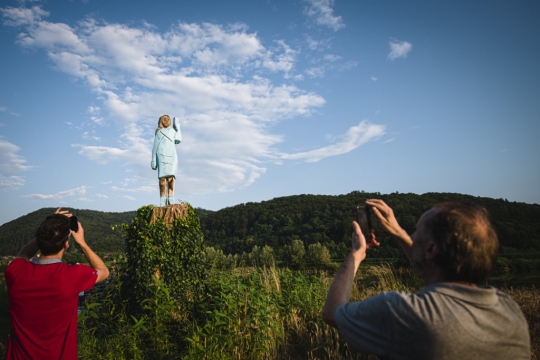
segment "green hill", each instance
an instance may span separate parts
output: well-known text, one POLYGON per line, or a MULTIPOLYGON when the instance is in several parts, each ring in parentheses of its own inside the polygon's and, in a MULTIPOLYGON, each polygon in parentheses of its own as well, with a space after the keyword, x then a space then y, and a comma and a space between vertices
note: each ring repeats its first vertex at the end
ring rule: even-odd
MULTIPOLYGON (((249 252, 256 244, 259 248, 265 245, 271 246, 279 255, 280 251, 294 239, 301 239, 305 246, 318 242, 329 249, 333 258, 343 258, 349 252, 351 228, 351 221, 355 219, 356 206, 363 204, 368 198, 381 198, 392 207, 401 225, 410 233, 414 231, 416 222, 422 213, 439 201, 463 201, 475 203, 485 207, 490 213, 491 220, 498 233, 503 253, 537 253, 540 249, 540 205, 511 202, 503 199, 495 199, 448 193, 427 193, 422 195, 393 193, 385 195, 355 191, 349 194, 336 196, 314 195, 302 195, 277 198, 259 203, 247 203, 227 208, 201 217, 201 222, 206 244, 221 249, 226 253, 236 253, 249 252)), ((399 257, 402 253, 397 243, 375 225, 376 235, 382 246, 376 249, 370 250, 370 257, 399 257)))
MULTIPOLYGON (((327 247, 334 259, 343 258, 349 250, 350 243, 351 221, 355 219, 356 206, 371 198, 381 198, 392 207, 401 225, 409 232, 413 232, 417 220, 423 212, 439 201, 468 201, 484 206, 489 212, 500 239, 503 253, 523 257, 540 254, 540 205, 511 202, 504 200, 449 193, 427 193, 422 195, 393 193, 385 195, 355 191, 348 194, 335 196, 317 195, 302 195, 282 197, 258 203, 248 203, 213 211, 197 208, 206 244, 222 250, 227 254, 249 253, 255 245, 262 247, 266 245, 271 246, 279 257, 283 248, 295 239, 303 240, 305 246, 318 242, 327 247)), ((84 227, 87 240, 94 250, 100 252, 121 252, 125 248, 120 230, 112 231, 111 226, 131 222, 137 212, 114 213, 66 208, 78 217, 84 227)), ((35 230, 47 215, 54 213, 55 208, 44 208, 0 226, 0 255, 15 255, 32 236, 35 230)), ((395 242, 375 225, 377 238, 383 245, 370 251, 370 257, 393 258, 401 256, 401 252, 395 242)))
MULTIPOLYGON (((85 231, 85 239, 95 252, 122 252, 124 248, 123 238, 120 230, 113 231, 111 226, 132 221, 136 214, 136 211, 125 212, 121 213, 105 212, 89 210, 81 210, 70 208, 63 208, 63 210, 69 210, 72 214, 76 215, 83 226, 85 231)), ((19 251, 29 240, 33 238, 35 232, 40 223, 49 215, 54 213, 57 208, 43 208, 23 216, 0 226, 0 255, 16 255, 19 251)))

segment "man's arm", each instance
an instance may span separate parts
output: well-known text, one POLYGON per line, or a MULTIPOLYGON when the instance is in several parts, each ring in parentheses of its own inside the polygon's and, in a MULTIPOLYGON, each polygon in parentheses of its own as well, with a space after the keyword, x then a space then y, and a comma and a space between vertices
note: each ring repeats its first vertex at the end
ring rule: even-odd
POLYGON ((366 250, 371 247, 380 246, 373 234, 369 242, 367 242, 361 231, 357 222, 353 220, 352 247, 351 251, 339 269, 329 289, 326 301, 322 311, 323 320, 328 324, 332 326, 337 327, 335 320, 335 311, 337 307, 343 303, 349 302, 352 291, 353 281, 359 266, 366 256, 366 250))
POLYGON ((17 256, 18 258, 22 258, 26 260, 26 261, 30 261, 30 259, 36 255, 39 249, 35 238, 33 238, 30 242, 25 245, 20 251, 17 256))
POLYGON ((376 216, 381 226, 398 241, 409 260, 411 260, 411 256, 412 240, 405 230, 400 226, 396 219, 392 209, 383 201, 378 199, 371 199, 366 201, 366 202, 371 208, 373 212, 376 216))
POLYGON ((84 236, 84 229, 79 221, 79 230, 76 232, 72 232, 73 239, 80 247, 88 261, 91 267, 97 270, 98 276, 96 280, 96 284, 108 278, 109 274, 109 271, 107 267, 100 257, 91 249, 85 241, 84 236))

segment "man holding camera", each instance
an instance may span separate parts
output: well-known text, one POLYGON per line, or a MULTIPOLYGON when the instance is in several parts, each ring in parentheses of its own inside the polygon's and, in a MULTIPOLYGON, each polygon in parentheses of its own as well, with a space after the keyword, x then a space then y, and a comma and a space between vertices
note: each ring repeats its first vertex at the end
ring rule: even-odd
POLYGON ((78 293, 93 288, 94 284, 104 280, 108 277, 109 272, 103 261, 93 252, 84 240, 84 229, 78 221, 72 221, 74 230, 70 230, 70 220, 71 214, 58 208, 55 214, 47 217, 36 230, 35 237, 27 244, 7 267, 5 273, 9 299, 12 330, 8 342, 6 359, 77 359, 77 331, 78 293), (70 235, 80 247, 89 262, 90 266, 80 264, 70 265, 62 263, 62 258, 69 245, 70 235), (34 257, 39 250, 41 254, 40 258, 34 257))
POLYGON ((490 223, 485 209, 474 205, 459 203, 439 203, 421 216, 411 237, 399 225, 390 207, 381 200, 367 200, 367 204, 378 219, 380 225, 397 240, 425 282, 426 288, 415 294, 400 292, 385 292, 360 302, 349 302, 355 275, 360 264, 366 258, 366 249, 379 245, 372 233, 370 240, 364 237, 357 222, 353 222, 352 249, 331 284, 323 310, 323 319, 330 325, 338 328, 346 342, 354 349, 375 354, 383 358, 396 359, 529 359, 531 355, 528 325, 518 305, 507 295, 491 287, 478 287, 479 283, 485 280, 494 270, 498 249, 498 238, 490 223))

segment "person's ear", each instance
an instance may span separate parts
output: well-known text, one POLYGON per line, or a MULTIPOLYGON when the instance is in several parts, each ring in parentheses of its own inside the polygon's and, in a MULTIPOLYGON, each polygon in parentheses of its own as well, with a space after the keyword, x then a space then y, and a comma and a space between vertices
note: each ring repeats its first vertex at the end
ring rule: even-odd
POLYGON ((69 247, 69 240, 70 239, 66 240, 64 247, 66 251, 69 247))
POLYGON ((426 260, 427 259, 434 259, 437 255, 439 250, 437 245, 435 242, 431 241, 427 241, 427 245, 426 243, 424 250, 426 260))

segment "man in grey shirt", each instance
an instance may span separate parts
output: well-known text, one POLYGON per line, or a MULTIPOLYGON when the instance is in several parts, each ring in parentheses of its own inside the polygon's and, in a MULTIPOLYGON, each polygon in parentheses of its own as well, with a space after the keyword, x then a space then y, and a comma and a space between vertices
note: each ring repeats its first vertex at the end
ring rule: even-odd
POLYGON ((345 341, 355 350, 367 352, 390 359, 530 359, 530 339, 527 323, 518 305, 507 295, 492 287, 478 287, 479 283, 486 279, 494 270, 498 249, 498 239, 484 208, 470 204, 458 203, 439 203, 422 215, 417 224, 416 231, 410 236, 400 227, 391 208, 381 200, 367 200, 367 204, 378 219, 380 225, 396 239, 425 282, 427 287, 415 294, 400 292, 385 292, 360 302, 349 302, 354 278, 360 264, 366 258, 366 249, 379 245, 373 234, 366 240, 357 223, 353 221, 352 249, 331 284, 323 310, 323 319, 330 325, 338 328, 345 341))

